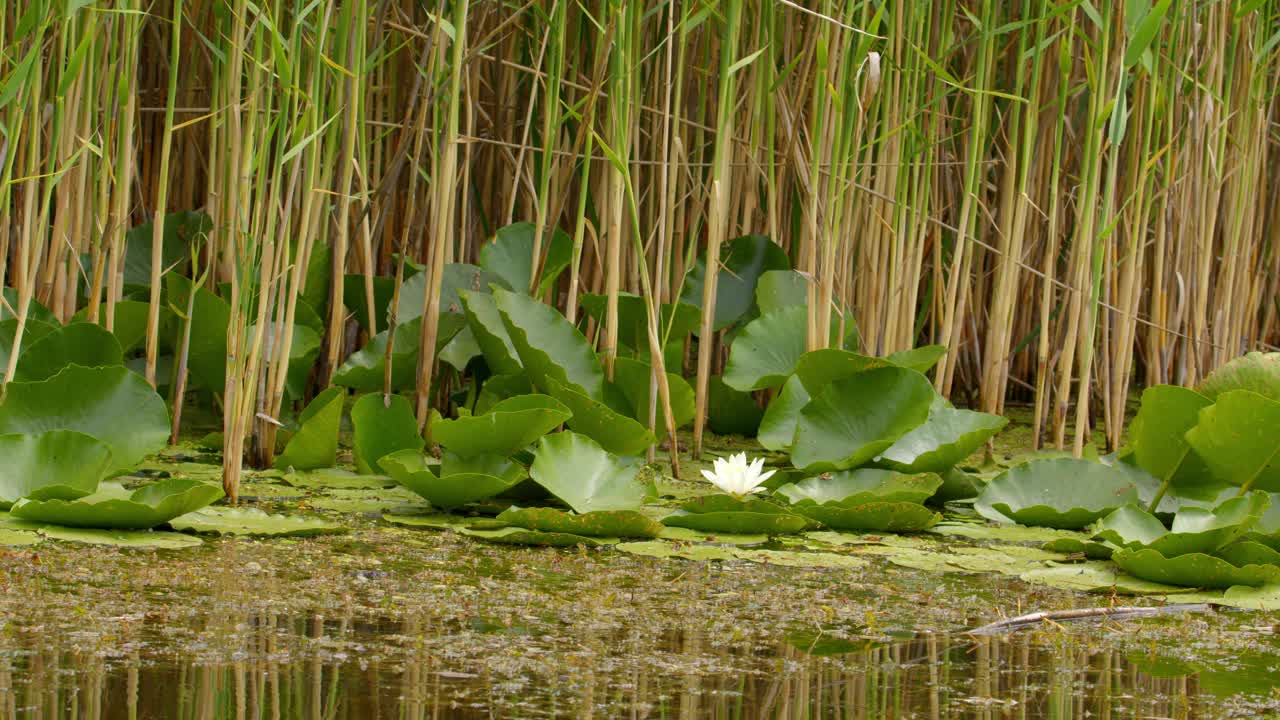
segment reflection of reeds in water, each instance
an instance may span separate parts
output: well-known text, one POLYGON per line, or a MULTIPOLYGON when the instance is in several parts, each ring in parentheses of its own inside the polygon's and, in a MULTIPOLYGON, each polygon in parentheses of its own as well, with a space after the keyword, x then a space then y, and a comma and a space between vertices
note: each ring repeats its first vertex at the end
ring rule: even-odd
MULTIPOLYGON (((563 640, 515 677, 503 677, 481 657, 461 658, 436 650, 452 630, 416 621, 363 625, 349 617, 286 619, 263 614, 207 627, 208 646, 177 661, 140 657, 138 650, 116 653, 51 648, 23 651, 23 639, 39 644, 39 635, 14 635, 0 641, 0 720, 27 718, 102 720, 117 718, 339 720, 515 717, 642 718, 930 718, 1191 718, 1213 716, 1201 699, 1196 676, 1157 678, 1144 673, 1117 648, 1098 648, 1086 638, 1021 636, 966 639, 932 633, 894 644, 871 643, 834 656, 812 654, 790 642, 744 650, 727 646, 695 629, 671 632, 655 644, 595 633, 563 640), (393 649, 378 640, 396 639, 393 649)), ((513 644, 501 658, 521 651, 513 644)))

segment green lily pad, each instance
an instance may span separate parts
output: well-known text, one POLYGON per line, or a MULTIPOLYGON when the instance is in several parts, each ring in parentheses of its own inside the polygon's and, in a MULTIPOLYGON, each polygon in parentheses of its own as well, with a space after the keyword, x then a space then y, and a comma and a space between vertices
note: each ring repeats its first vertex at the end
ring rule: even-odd
POLYGON ((757 435, 761 429, 765 410, 757 404, 755 397, 750 393, 741 392, 728 387, 719 376, 713 376, 709 379, 708 388, 707 417, 708 427, 715 433, 721 435, 733 434, 751 437, 757 435))
POLYGON ((1116 547, 1109 543, 1099 542, 1090 540, 1070 539, 1059 539, 1044 543, 1041 548, 1045 550, 1067 555, 1083 555, 1089 559, 1106 560, 1110 559, 1116 547))
POLYGON ((1170 595, 1187 593, 1192 589, 1142 579, 1128 574, 1118 572, 1112 563, 1100 561, 1092 561, 1083 563, 1057 565, 1025 571, 1019 576, 1026 582, 1086 592, 1100 592, 1133 595, 1170 595))
POLYGON ((33 532, 0 528, 0 547, 7 547, 28 546, 38 544, 44 539, 41 536, 33 532))
POLYGON ((1261 543, 1280 551, 1280 494, 1269 493, 1270 503, 1267 509, 1250 530, 1242 537, 1249 540, 1261 543))
POLYGON ((1236 390, 1248 390, 1280 403, 1280 352, 1259 352, 1255 351, 1234 359, 1210 373, 1200 385, 1199 392, 1214 401, 1224 393, 1236 390))
POLYGON ((776 493, 794 505, 805 503, 849 508, 874 502, 923 504, 941 486, 942 480, 936 473, 909 474, 877 469, 848 470, 808 478, 798 483, 787 484, 777 489, 776 493))
POLYGON ((23 499, 14 504, 10 511, 15 518, 70 527, 109 529, 149 529, 166 523, 172 519, 201 508, 223 497, 222 488, 213 484, 186 478, 171 478, 144 486, 131 492, 114 483, 104 483, 96 493, 76 500, 37 500, 23 499))
POLYGON ((869 356, 847 350, 836 348, 826 348, 806 352, 796 363, 795 374, 802 382, 807 393, 815 397, 831 383, 871 370, 894 366, 888 360, 869 356))
POLYGON ((112 333, 94 323, 78 322, 57 328, 26 345, 22 351, 15 371, 14 380, 28 382, 48 379, 66 367, 73 364, 85 367, 102 367, 119 366, 123 364, 123 356, 121 346, 112 333))
POLYGON ((339 431, 346 391, 339 387, 332 387, 322 392, 313 399, 299 416, 300 428, 289 441, 284 450, 275 460, 275 467, 282 469, 293 468, 301 471, 333 466, 336 462, 338 449, 339 431))
MULTIPOLYGON (((135 350, 141 348, 146 338, 147 326, 149 319, 149 303, 133 300, 122 300, 115 303, 113 325, 110 332, 118 342, 124 356, 128 356, 135 350)), ((174 316, 169 308, 162 306, 160 310, 159 325, 163 334, 165 328, 171 328, 174 316)), ((72 323, 88 323, 88 308, 83 308, 73 316, 72 323)), ((30 341, 31 322, 29 318, 27 330, 30 341)), ((168 338, 162 334, 160 339, 161 343, 167 342, 168 338)), ((105 313, 99 317, 101 322, 105 322, 105 313)), ((87 365, 88 363, 77 361, 76 364, 87 365)))
POLYGON ((224 535, 277 537, 290 536, 309 536, 346 533, 348 528, 316 518, 293 515, 273 514, 254 508, 207 507, 178 517, 168 521, 171 527, 179 531, 224 535))
MULTIPOLYGON (((461 317, 463 312, 460 292, 466 290, 474 292, 488 292, 492 286, 510 289, 502 277, 477 266, 465 263, 449 263, 443 266, 439 299, 439 308, 441 320, 446 316, 461 317)), ((402 287, 397 308, 398 323, 408 323, 423 316, 427 283, 430 279, 429 273, 417 272, 406 280, 402 287)))
POLYGON ((975 509, 985 517, 997 522, 1009 522, 1071 530, 1081 529, 1126 504, 1139 502, 1138 491, 1131 478, 1125 471, 1092 461, 1068 458, 1038 459, 1012 468, 990 482, 975 503, 975 509))
MULTIPOLYGON (((209 215, 199 210, 189 210, 177 212, 166 212, 163 219, 161 250, 161 273, 167 276, 174 269, 181 270, 187 261, 192 241, 198 236, 205 235, 213 229, 213 222, 209 215)), ((150 288, 152 280, 152 248, 154 229, 153 222, 146 222, 131 228, 126 232, 125 255, 123 267, 123 280, 126 287, 135 288, 150 288)))
POLYGON ((1280 444, 1276 440, 1276 428, 1280 428, 1280 402, 1247 390, 1229 390, 1218 395, 1214 404, 1200 410, 1199 423, 1186 433, 1186 440, 1218 479, 1239 487, 1280 492, 1280 444))
POLYGON ((746 534, 709 532, 688 528, 663 525, 658 537, 662 539, 682 542, 703 543, 727 545, 760 545, 769 542, 770 538, 768 534, 756 533, 746 534))
POLYGON ((1019 525, 993 525, 984 523, 958 522, 943 522, 929 529, 931 533, 949 536, 958 536, 976 540, 987 540, 1005 543, 1045 543, 1065 540, 1086 541, 1090 538, 1088 534, 1074 531, 1040 527, 1031 527, 1019 525))
MULTIPOLYGON (((538 230, 534 224, 529 222, 517 222, 498 229, 493 239, 481 246, 479 264, 485 271, 500 276, 510 289, 526 292, 531 289, 535 270, 533 250, 538 230)), ((552 227, 551 232, 545 232, 541 240, 541 252, 544 258, 537 285, 538 295, 542 295, 549 291, 572 260, 573 240, 561 229, 552 227)))
POLYGON ((492 294, 488 292, 463 290, 459 295, 467 321, 473 337, 481 352, 490 371, 495 375, 511 375, 522 374, 523 370, 516 348, 512 342, 492 294))
POLYGON ((591 399, 601 399, 604 392, 604 375, 595 355, 581 332, 553 308, 523 294, 498 289, 493 292, 495 300, 511 340, 519 355, 522 364, 535 386, 563 401, 553 390, 548 380, 567 386, 591 399))
POLYGON ((128 471, 150 454, 164 447, 170 434, 168 412, 163 399, 139 376, 123 367, 89 368, 71 365, 46 380, 30 382, 10 382, 4 401, 0 405, 0 434, 21 433, 41 433, 52 430, 74 430, 98 439, 111 448, 110 475, 128 471))
POLYGON ((657 440, 644 424, 626 414, 619 412, 602 401, 594 399, 548 375, 543 382, 549 394, 573 412, 566 424, 574 431, 592 439, 609 452, 621 455, 640 455, 657 440))
POLYGON ((397 395, 385 396, 379 392, 361 396, 352 407, 351 418, 353 429, 353 458, 359 471, 368 474, 390 472, 381 466, 380 459, 389 454, 403 450, 421 451, 425 443, 418 431, 418 427, 411 402, 405 397, 397 395))
POLYGON ((524 449, 571 417, 572 413, 566 406, 554 398, 546 395, 530 394, 502 400, 482 415, 466 416, 455 419, 433 419, 430 425, 430 436, 437 442, 454 452, 464 455, 493 454, 507 456, 524 449))
POLYGON ((223 392, 225 388, 227 345, 227 332, 231 310, 227 302, 204 287, 195 288, 190 280, 181 274, 172 272, 164 275, 168 305, 180 317, 185 317, 193 288, 195 293, 190 316, 191 328, 188 355, 189 374, 194 384, 215 392, 223 392))
POLYGON ((481 461, 485 463, 479 471, 470 463, 464 463, 461 458, 456 458, 447 471, 438 476, 433 464, 420 450, 406 449, 383 457, 380 463, 398 483, 424 498, 436 507, 451 508, 493 497, 520 483, 525 477, 522 468, 500 457, 497 462, 481 461))
POLYGON ((801 412, 810 401, 811 397, 799 376, 793 376, 785 382, 781 391, 769 404, 760 422, 757 439, 766 449, 782 452, 790 452, 794 443, 797 426, 801 412))
POLYGON ((1194 553, 1211 553, 1237 540, 1255 524, 1269 506, 1269 499, 1265 493, 1256 492, 1246 496, 1228 500, 1212 510, 1190 507, 1180 509, 1174 517, 1172 530, 1167 530, 1158 518, 1136 505, 1124 505, 1103 518, 1095 528, 1095 537, 1121 547, 1132 549, 1150 548, 1169 558, 1194 553))
MULTIPOLYGON (((1187 432, 1199 422, 1199 411, 1213 403, 1210 399, 1192 390, 1174 385, 1157 385, 1143 391, 1140 408, 1130 427, 1131 442, 1137 464, 1153 476, 1163 481, 1174 479, 1179 469, 1188 459, 1191 448, 1185 436, 1187 432)), ((1207 483, 1216 486, 1211 475, 1205 471, 1185 478, 1178 488, 1181 493, 1190 480, 1196 484, 1207 483)))
POLYGON ((808 280, 804 274, 794 270, 769 270, 760 276, 756 289, 756 303, 762 315, 788 307, 808 307, 808 280))
POLYGON ((806 351, 808 308, 804 306, 786 308, 762 315, 746 324, 734 339, 723 377, 725 383, 730 387, 744 392, 781 386, 793 373, 796 363, 806 351))
POLYGON ((571 513, 553 508, 521 508, 513 506, 497 516, 497 520, 530 530, 597 537, 632 537, 653 538, 658 536, 664 528, 661 524, 641 512, 628 510, 616 511, 595 511, 582 514, 571 513))
POLYGON ((691 512, 679 510, 664 517, 661 522, 668 527, 677 527, 713 533, 723 533, 740 535, 755 534, 777 535, 801 532, 810 526, 810 520, 805 517, 782 510, 781 512, 763 512, 750 510, 691 512))
MULTIPOLYGON (((632 417, 648 428, 651 391, 651 367, 648 363, 629 358, 620 357, 615 360, 615 386, 622 391, 632 409, 632 417)), ((695 393, 689 383, 680 375, 666 372, 675 428, 681 428, 693 420, 695 413, 695 393)), ((666 416, 661 402, 657 402, 654 428, 660 433, 666 430, 666 416)))
POLYGON ((614 545, 620 542, 620 538, 600 537, 591 537, 566 533, 556 533, 533 530, 517 527, 494 529, 459 528, 458 532, 467 536, 497 544, 566 547, 578 546, 599 547, 614 545))
MULTIPOLYGON (((363 274, 346 274, 343 280, 343 304, 348 308, 363 330, 371 335, 381 333, 387 329, 389 322, 387 312, 375 312, 372 317, 376 327, 369 328, 369 317, 366 278, 363 274)), ((374 289, 374 306, 379 309, 388 308, 395 291, 395 277, 376 276, 372 278, 374 289)), ((326 296, 314 307, 323 307, 327 300, 326 296)), ((315 243, 316 248, 327 247, 320 243, 315 243)), ((308 266, 309 270, 316 268, 313 264, 308 266)), ((327 285, 328 272, 324 276, 327 285)), ((402 285, 402 290, 408 285, 402 285)))
POLYGON ((1245 567, 1251 565, 1265 565, 1280 566, 1280 552, 1263 544, 1250 541, 1237 541, 1216 551, 1216 555, 1237 567, 1245 567))
POLYGON ((1280 610, 1280 584, 1270 583, 1259 587, 1237 586, 1226 589, 1221 603, 1235 607, 1259 610, 1280 610))
POLYGON ((656 541, 619 543, 614 549, 636 555, 664 559, 676 558, 697 561, 728 561, 739 560, 790 567, 818 567, 851 569, 865 567, 868 562, 860 558, 835 553, 756 549, 714 545, 693 545, 656 541))
POLYGON ((1223 559, 1202 553, 1195 553, 1169 558, 1152 549, 1117 550, 1111 559, 1125 571, 1137 577, 1154 582, 1185 587, 1227 588, 1238 585, 1255 587, 1270 583, 1280 582, 1280 567, 1265 565, 1249 565, 1237 567, 1223 559))
MULTIPOLYGON (((648 309, 643 297, 632 293, 620 292, 618 296, 618 331, 619 343, 648 356, 648 309)), ((673 304, 663 304, 659 309, 659 338, 666 347, 681 346, 686 336, 696 331, 699 326, 701 314, 698 308, 683 302, 673 304)), ((599 323, 604 323, 607 311, 607 295, 584 293, 580 299, 580 308, 599 323)))
MULTIPOLYGON (((0 321, 0 367, 7 368, 9 357, 12 352, 17 331, 17 319, 11 317, 0 321)), ((25 326, 22 344, 24 349, 44 336, 53 332, 57 329, 56 320, 52 322, 45 322, 29 317, 25 326)), ((0 317, 4 317, 6 313, 0 305, 0 317)))
POLYGON ((94 528, 45 526, 40 529, 40 535, 49 539, 69 542, 141 549, 182 549, 200 546, 203 542, 197 537, 181 533, 145 530, 98 529, 94 528))
MULTIPOLYGON (((789 258, 782 248, 763 235, 749 235, 734 239, 721 248, 720 269, 717 275, 713 329, 718 331, 733 324, 750 313, 754 305, 757 282, 766 271, 791 269, 789 258)), ((701 255, 687 274, 680 295, 680 301, 693 306, 701 312, 707 275, 706 258, 701 255)))
POLYGON ((483 380, 478 397, 472 410, 473 414, 482 414, 487 412, 499 402, 508 398, 537 392, 526 375, 521 373, 513 375, 493 375, 483 380))
POLYGON ((864 464, 889 448, 904 435, 926 421, 936 393, 927 379, 915 371, 894 367, 886 367, 867 371, 830 383, 800 411, 792 460, 797 467, 807 472, 817 472, 846 469, 864 464))
POLYGON ((563 501, 580 514, 601 510, 638 510, 648 498, 656 496, 656 490, 651 482, 644 482, 639 479, 641 464, 612 455, 591 438, 575 432, 567 431, 541 437, 530 472, 533 480, 563 501))
POLYGON ((921 373, 925 373, 934 367, 946 353, 946 347, 941 345, 927 345, 911 349, 892 353, 884 358, 889 363, 914 370, 921 373))
POLYGON ((341 468, 321 468, 316 470, 287 472, 280 478, 291 487, 323 490, 340 489, 376 489, 396 486, 391 478, 383 475, 355 473, 341 468))
POLYGON ((1008 419, 990 414, 944 407, 932 408, 926 421, 900 438, 880 456, 878 462, 904 472, 942 472, 961 462, 994 436, 1008 424, 1008 419))
POLYGON ((838 530, 854 530, 892 532, 915 532, 925 530, 941 520, 942 516, 919 504, 908 502, 871 502, 854 506, 814 504, 807 502, 793 506, 796 512, 817 521, 830 528, 838 530))
POLYGON ((55 430, 38 434, 14 434, 0 435, 0 502, 0 509, 6 509, 21 498, 73 500, 93 493, 111 466, 111 450, 106 444, 90 436, 72 430, 55 430))
MULTIPOLYGON (((333 384, 364 392, 380 392, 384 390, 387 358, 388 331, 383 331, 374 336, 364 347, 352 354, 334 374, 333 384)), ((392 364, 391 391, 396 392, 415 388, 417 380, 417 369, 421 343, 422 321, 418 318, 397 326, 392 344, 391 360, 392 364)), ((440 313, 438 324, 436 346, 437 353, 443 349, 466 324, 464 315, 451 313, 440 313)))

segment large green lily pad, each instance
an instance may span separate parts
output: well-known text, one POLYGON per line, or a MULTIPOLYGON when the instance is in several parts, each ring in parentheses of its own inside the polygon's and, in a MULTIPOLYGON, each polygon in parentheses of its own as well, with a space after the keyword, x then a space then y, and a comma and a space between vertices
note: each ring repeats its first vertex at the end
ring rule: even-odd
POLYGON ((1248 390, 1280 403, 1280 352, 1261 352, 1255 351, 1231 360, 1208 375, 1200 385, 1199 392, 1214 401, 1224 393, 1236 390, 1248 390))
MULTIPOLYGON (((629 358, 620 357, 615 359, 615 377, 614 386, 621 391, 632 408, 631 416, 644 426, 648 428, 650 398, 660 395, 656 388, 651 388, 651 367, 648 363, 629 358)), ((666 373, 675 428, 680 428, 691 422, 695 414, 695 393, 689 383, 680 374, 666 373)), ((666 417, 661 402, 656 402, 655 431, 661 433, 666 430, 666 417)))
POLYGON ((533 530, 513 526, 496 529, 460 528, 456 531, 464 535, 488 542, 499 544, 562 547, 584 546, 589 547, 600 547, 614 545, 621 541, 617 537, 592 537, 567 533, 557 533, 533 530))
POLYGON ((562 403, 573 413, 566 423, 574 431, 591 438, 608 451, 620 455, 640 455, 656 441, 654 434, 643 424, 630 415, 621 413, 604 402, 590 397, 548 375, 543 382, 549 394, 562 403))
POLYGON ((523 468, 502 458, 492 461, 488 458, 462 458, 446 456, 449 467, 433 464, 420 450, 406 449, 383 457, 380 463, 398 483, 424 498, 436 507, 451 508, 490 498, 513 487, 525 479, 523 468))
POLYGON ((40 527, 39 534, 45 538, 68 542, 139 549, 184 549, 199 546, 203 543, 198 537, 180 533, 148 530, 107 529, 76 527, 64 527, 48 525, 40 527))
MULTIPOLYGON (((352 354, 334 374, 332 383, 363 392, 378 392, 384 390, 387 359, 387 345, 390 331, 383 331, 374 336, 364 347, 352 354)), ((397 327, 392 341, 391 356, 391 392, 413 389, 416 384, 423 321, 418 317, 397 327)), ((441 351, 467 323, 464 315, 452 313, 441 313, 438 322, 436 345, 437 352, 441 351)))
POLYGON ((767 449, 782 452, 789 452, 793 446, 800 413, 812 399, 799 376, 792 376, 784 384, 780 393, 769 403, 760 422, 757 438, 761 445, 767 449))
POLYGON ((690 499, 682 504, 679 510, 662 518, 664 525, 716 533, 777 535, 799 532, 809 527, 811 523, 809 519, 794 513, 788 508, 768 500, 752 497, 739 498, 724 494, 713 494, 690 499))
POLYGON ((459 295, 468 324, 473 337, 480 350, 491 373, 495 375, 510 375, 521 374, 523 370, 516 348, 512 342, 496 303, 490 292, 474 291, 460 291, 459 295))
POLYGON ((837 530, 847 530, 893 532, 918 532, 931 527, 942 519, 941 515, 919 504, 908 502, 871 502, 853 506, 812 504, 806 502, 793 506, 796 512, 821 523, 825 526, 837 530))
POLYGON ((1129 474, 1122 470, 1088 460, 1068 458, 1038 459, 1012 468, 990 482, 975 503, 975 509, 986 518, 999 522, 1009 522, 1071 530, 1083 528, 1125 504, 1139 502, 1138 491, 1129 474))
POLYGON ((615 549, 635 555, 659 558, 677 558, 698 561, 722 561, 741 560, 763 564, 790 567, 855 569, 864 567, 868 564, 866 560, 848 555, 825 552, 807 552, 722 546, 718 545, 695 545, 657 541, 644 541, 618 544, 615 549))
POLYGON ((1260 491, 1229 500, 1212 510, 1193 507, 1182 508, 1175 514, 1172 529, 1167 531, 1159 519, 1136 505, 1125 505, 1103 518, 1095 528, 1095 537, 1128 549, 1151 548, 1168 558, 1193 553, 1212 553, 1240 538, 1257 522, 1269 505, 1268 496, 1260 491))
POLYGON ((200 509, 224 496, 222 488, 213 484, 186 478, 171 478, 144 486, 131 492, 116 483, 104 483, 96 493, 76 500, 21 500, 14 504, 10 511, 13 516, 21 519, 70 527, 113 529, 147 529, 156 527, 184 514, 200 509))
MULTIPOLYGON (((754 305, 756 286, 762 274, 768 271, 790 269, 789 257, 782 248, 763 235, 749 235, 733 239, 722 248, 716 286, 713 329, 718 331, 731 325, 749 313, 754 305)), ((707 275, 706 258, 700 256, 688 273, 681 291, 680 300, 701 310, 707 275)))
POLYGON ((518 353, 523 367, 535 385, 545 392, 556 395, 548 384, 549 379, 567 386, 592 399, 602 398, 604 390, 604 373, 583 334, 556 310, 524 294, 495 288, 494 297, 510 338, 518 353))
POLYGON ((208 507, 178 517, 168 521, 171 527, 179 531, 223 535, 274 537, 296 537, 346 533, 348 528, 318 518, 295 515, 270 514, 255 508, 208 507))
POLYGON ((1008 424, 1007 418, 990 414, 946 407, 934 407, 923 424, 905 434, 881 455, 878 462, 904 472, 944 472, 967 458, 1008 424))
MULTIPOLYGON (((648 309, 644 298, 633 293, 619 292, 618 297, 618 333, 619 343, 647 357, 649 348, 648 331, 648 309)), ((673 304, 663 304, 659 309, 659 339, 665 348, 681 347, 686 336, 698 329, 701 316, 699 309, 683 302, 673 304)), ((605 322, 607 310, 607 295, 584 293, 580 299, 580 308, 599 323, 605 322)))
POLYGON ((567 512, 553 508, 521 508, 513 506, 497 516, 497 520, 530 530, 597 537, 631 537, 654 538, 661 533, 663 526, 655 520, 641 512, 629 510, 613 511, 596 511, 580 514, 567 512))
POLYGON ((331 387, 315 397, 298 417, 299 429, 289 441, 284 450, 275 460, 275 467, 282 469, 293 468, 301 471, 333 466, 337 458, 339 431, 346 391, 340 387, 331 387))
MULTIPOLYGON (((533 222, 518 222, 500 228, 491 241, 481 246, 479 262, 481 268, 500 277, 510 289, 526 292, 534 287, 535 260, 533 250, 538 230, 533 222)), ((552 288, 565 268, 569 266, 572 259, 573 243, 569 235, 559 228, 552 228, 550 232, 545 232, 541 240, 541 250, 544 260, 537 281, 537 294, 542 295, 552 288)))
POLYGON ((85 367, 100 367, 119 366, 123 364, 123 356, 120 344, 112 333, 94 323, 78 322, 57 328, 26 345, 22 351, 15 372, 14 379, 20 381, 37 381, 44 380, 56 374, 66 367, 73 364, 85 367))
POLYGON ((873 502, 921 504, 931 497, 942 484, 942 480, 936 473, 909 474, 886 470, 865 468, 857 470, 836 472, 808 478, 800 482, 779 487, 775 492, 793 504, 803 503, 844 507, 848 508, 873 502))
POLYGON ((170 433, 168 413, 164 400, 139 376, 121 366, 92 368, 71 365, 46 380, 31 382, 10 382, 4 401, 0 405, 0 434, 19 433, 37 434, 52 430, 74 430, 91 436, 107 444, 111 450, 110 474, 117 474, 129 470, 150 454, 164 447, 170 433))
POLYGON ((751 391, 781 386, 792 374, 799 359, 806 351, 808 307, 789 307, 765 314, 746 324, 734 339, 723 377, 728 386, 741 391, 751 391))
POLYGON ((1232 485, 1280 493, 1280 444, 1277 440, 1277 430, 1280 426, 1280 402, 1248 390, 1229 390, 1217 396, 1215 403, 1200 411, 1198 424, 1185 433, 1187 441, 1217 478, 1232 485))
POLYGON ((806 352, 796 363, 795 374, 802 382, 808 394, 815 396, 831 383, 866 371, 893 366, 888 360, 869 356, 838 348, 827 348, 806 352))
POLYGON ((899 367, 886 367, 865 371, 829 384, 800 411, 792 462, 807 473, 846 469, 864 464, 891 447, 896 441, 926 420, 936 394, 928 380, 918 372, 899 367))
POLYGON ((1020 578, 1027 582, 1086 592, 1100 592, 1133 595, 1168 595, 1189 593, 1192 589, 1143 579, 1118 571, 1113 563, 1102 561, 1090 561, 1082 563, 1053 565, 1049 567, 1034 569, 1021 573, 1020 578))
POLYGON ((397 395, 385 396, 379 392, 361 396, 352 407, 351 418, 353 429, 353 458, 358 470, 363 473, 372 474, 388 471, 380 465, 380 458, 401 450, 421 451, 425 443, 418 431, 417 423, 411 402, 405 397, 397 395))
POLYGON ((6 509, 21 498, 72 500, 92 494, 111 466, 111 450, 106 444, 90 436, 72 430, 55 430, 37 434, 0 434, 0 509, 6 509))
POLYGON ((934 367, 946 353, 946 347, 941 345, 927 345, 892 353, 884 358, 888 363, 915 370, 921 373, 925 373, 934 367))
MULTIPOLYGON (((1185 434, 1199 422, 1199 411, 1213 403, 1210 399, 1190 389, 1171 385, 1158 385, 1143 390, 1140 408, 1130 428, 1131 442, 1137 464, 1153 476, 1163 481, 1171 481, 1191 450, 1185 434)), ((1195 481, 1212 483, 1213 479, 1207 472, 1195 481)))
POLYGON ((642 466, 637 462, 620 458, 608 452, 592 439, 576 432, 565 431, 541 438, 529 473, 533 480, 563 501, 580 514, 604 510, 638 510, 648 498, 657 496, 652 482, 642 482, 638 476, 642 466))
POLYGON ((430 425, 430 434, 433 440, 454 452, 463 455, 493 454, 507 456, 524 449, 571 417, 573 413, 562 403, 548 395, 530 394, 502 400, 482 415, 433 420, 430 425))
POLYGON ((1268 565, 1248 565, 1238 568, 1223 559, 1202 553, 1195 553, 1169 558, 1152 549, 1118 550, 1112 556, 1112 561, 1131 575, 1154 582, 1185 587, 1224 588, 1240 585, 1255 587, 1270 583, 1280 582, 1280 567, 1268 565))
POLYGON ((1280 566, 1280 552, 1266 545, 1257 542, 1242 540, 1233 543, 1217 550, 1214 554, 1237 567, 1245 567, 1251 565, 1263 565, 1280 566))

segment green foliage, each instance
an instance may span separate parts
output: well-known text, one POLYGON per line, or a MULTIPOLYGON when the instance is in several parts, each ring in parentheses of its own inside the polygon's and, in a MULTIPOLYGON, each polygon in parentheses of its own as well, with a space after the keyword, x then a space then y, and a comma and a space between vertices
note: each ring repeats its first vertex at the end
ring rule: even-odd
POLYGON ((483 414, 452 419, 433 419, 428 429, 432 439, 452 451, 461 455, 499 455, 504 457, 526 448, 570 418, 572 414, 566 406, 551 396, 533 394, 504 399, 483 414))
POLYGON ((391 471, 381 464, 381 459, 388 455, 402 450, 421 451, 425 442, 419 433, 411 402, 407 398, 397 395, 385 397, 380 393, 371 393, 358 398, 351 409, 351 418, 353 429, 353 455, 356 466, 361 473, 372 474, 391 471))
POLYGON ((148 529, 162 525, 173 519, 206 506, 222 497, 223 492, 220 486, 188 478, 171 478, 144 486, 131 492, 116 483, 104 483, 94 494, 73 500, 48 499, 44 500, 23 499, 14 504, 10 511, 13 516, 25 520, 79 528, 128 529, 148 529))
POLYGON ((283 452, 277 456, 274 463, 277 468, 286 469, 308 470, 334 466, 337 457, 339 432, 346 392, 342 387, 332 387, 316 396, 298 417, 299 429, 288 442, 283 452))
POLYGON ((549 394, 570 409, 572 416, 566 423, 575 432, 590 438, 607 451, 619 455, 639 455, 657 440, 646 426, 628 414, 623 414, 601 401, 592 398, 548 375, 544 377, 543 384, 549 394))
POLYGON ((903 472, 944 472, 967 458, 1008 424, 1007 418, 989 414, 934 405, 925 422, 902 436, 880 456, 878 462, 903 472))
POLYGON ((514 526, 536 531, 594 537, 629 537, 656 538, 662 530, 662 525, 641 512, 630 510, 593 511, 581 514, 567 512, 552 508, 521 508, 513 506, 497 516, 497 520, 502 521, 514 526))
POLYGON ((92 494, 111 467, 111 452, 109 446, 93 437, 72 430, 53 430, 37 434, 12 434, 0 435, 0 502, 0 509, 6 509, 21 498, 40 500, 72 500, 92 494))
MULTIPOLYGON (((480 267, 486 271, 501 278, 507 289, 526 292, 533 287, 534 267, 533 249, 537 230, 532 222, 518 222, 499 229, 492 241, 483 245, 480 251, 480 267)), ((548 238, 543 238, 542 249, 545 254, 542 271, 538 279, 538 296, 543 295, 553 287, 560 275, 570 265, 573 248, 572 239, 563 231, 556 227, 548 238)))
POLYGON ((792 374, 798 361, 806 350, 808 308, 803 306, 792 306, 769 312, 749 322, 734 339, 723 378, 726 385, 739 391, 748 391, 779 387, 783 385, 792 374))
POLYGON ((1139 501, 1138 490, 1130 475, 1122 470, 1088 460, 1067 458, 1032 460, 1009 469, 990 482, 975 502, 975 509, 985 517, 998 522, 1009 522, 1062 529, 1081 529, 1123 506, 1139 501))
POLYGON ((1280 428, 1280 403, 1250 390, 1229 390, 1217 395, 1215 402, 1200 411, 1198 423, 1185 434, 1191 447, 1219 480, 1246 489, 1259 489, 1273 492, 1280 491, 1280 447, 1275 429, 1280 428))
POLYGON ((69 365, 73 364, 85 367, 102 367, 119 366, 123 364, 123 354, 119 343, 113 334, 97 325, 89 323, 73 323, 56 329, 29 343, 21 352, 13 379, 20 381, 37 381, 44 380, 56 374, 69 365))
POLYGON ((182 515, 168 522, 177 531, 222 535, 262 537, 305 537, 332 534, 341 534, 347 532, 347 528, 318 518, 295 515, 269 514, 256 508, 208 507, 182 515))
MULTIPOLYGON (((764 273, 773 270, 790 270, 790 261, 783 249, 763 235, 748 235, 730 241, 723 249, 721 259, 722 266, 718 274, 713 329, 718 330, 726 328, 747 316, 753 311, 757 283, 764 273)), ((701 310, 707 274, 705 259, 701 257, 689 271, 680 295, 680 301, 701 310)))
POLYGON ((574 409, 572 404, 556 393, 548 380, 553 380, 591 399, 602 399, 604 391, 604 374, 594 354, 582 333, 553 308, 523 294, 502 290, 494 290, 495 300, 511 340, 530 379, 538 389, 554 396, 574 409))
POLYGON ((620 458, 607 451, 591 438, 576 432, 565 431, 541 438, 530 473, 532 479, 581 514, 602 510, 638 510, 647 499, 657 494, 651 482, 641 481, 639 477, 641 467, 639 463, 620 458))

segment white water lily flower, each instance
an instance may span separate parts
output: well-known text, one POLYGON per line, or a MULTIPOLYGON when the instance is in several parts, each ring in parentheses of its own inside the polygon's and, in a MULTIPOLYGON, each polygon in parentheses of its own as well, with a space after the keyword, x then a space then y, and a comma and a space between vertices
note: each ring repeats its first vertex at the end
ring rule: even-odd
POLYGON ((762 472, 765 458, 758 458, 749 463, 745 453, 738 453, 726 458, 719 458, 714 461, 713 471, 701 470, 705 478, 725 492, 740 497, 763 490, 760 485, 774 474, 776 470, 762 472))

